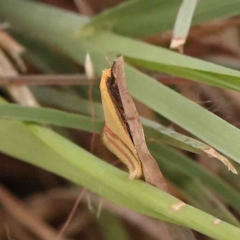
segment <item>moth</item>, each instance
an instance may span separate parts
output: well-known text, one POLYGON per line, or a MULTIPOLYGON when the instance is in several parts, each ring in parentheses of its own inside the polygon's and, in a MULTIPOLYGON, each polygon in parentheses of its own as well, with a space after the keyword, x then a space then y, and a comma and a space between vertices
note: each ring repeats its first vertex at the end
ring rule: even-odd
POLYGON ((103 70, 100 84, 100 88, 104 114, 105 121, 105 125, 102 132, 102 139, 107 148, 113 153, 126 165, 129 170, 129 179, 137 179, 143 176, 147 182, 163 190, 166 190, 167 185, 161 172, 155 160, 150 153, 147 147, 143 130, 138 113, 132 98, 128 91, 125 78, 124 65, 124 61, 123 57, 120 57, 115 60, 110 69, 103 70))

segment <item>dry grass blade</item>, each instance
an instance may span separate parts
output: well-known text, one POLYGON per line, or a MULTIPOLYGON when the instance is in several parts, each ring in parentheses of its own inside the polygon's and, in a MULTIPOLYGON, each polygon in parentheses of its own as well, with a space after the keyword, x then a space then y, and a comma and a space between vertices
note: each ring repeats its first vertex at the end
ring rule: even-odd
POLYGON ((27 69, 23 61, 20 56, 21 54, 25 52, 25 48, 21 45, 14 39, 8 34, 4 31, 0 29, 0 47, 2 47, 5 51, 9 53, 10 55, 14 60, 19 68, 22 72, 26 72, 27 69))
MULTIPOLYGON (((52 240, 57 238, 57 233, 41 219, 36 216, 26 209, 22 202, 19 200, 14 196, 2 185, 0 185, 0 200, 1 204, 11 216, 17 220, 25 227, 40 238, 40 239, 47 240, 52 240)), ((58 239, 61 240, 65 240, 67 239, 62 237, 58 239)))
POLYGON ((210 147, 209 147, 205 149, 203 149, 204 154, 205 152, 207 156, 211 158, 215 158, 217 159, 227 166, 228 170, 235 174, 238 174, 237 171, 227 158, 226 158, 217 152, 217 151, 210 147))
MULTIPOLYGON (((0 75, 0 86, 4 86, 12 84, 19 85, 24 85, 22 84, 29 85, 69 85, 80 85, 84 86, 89 85, 89 81, 85 75, 79 74, 46 74, 42 75, 25 75, 11 76, 7 76, 3 78, 0 75)), ((99 81, 93 78, 92 83, 94 85, 98 85, 99 81)))
MULTIPOLYGON (((155 219, 130 210, 106 200, 101 198, 103 209, 107 210, 118 216, 133 225, 134 225, 144 233, 155 240, 167 240, 169 232, 163 226, 166 224, 163 222, 155 219)), ((39 215, 43 218, 47 218, 47 214, 51 214, 47 209, 52 209, 48 205, 54 202, 64 199, 67 201, 73 202, 79 195, 79 188, 57 188, 59 189, 50 190, 42 194, 38 193, 28 198, 26 202, 27 202, 31 210, 32 211, 39 215), (46 208, 46 210, 43 209, 46 208)), ((94 194, 89 194, 95 206, 99 203, 99 197, 94 194)), ((87 198, 84 199, 85 204, 87 204, 87 198)), ((80 223, 79 228, 82 229, 80 223)))
POLYGON ((81 201, 84 194, 86 190, 87 189, 83 189, 80 194, 79 194, 75 203, 67 219, 59 233, 56 240, 61 240, 62 236, 63 236, 66 229, 73 217, 74 213, 75 213, 80 202, 81 201))
MULTIPOLYGON (((202 99, 200 97, 201 94, 207 95, 207 99, 211 99, 211 97, 216 100, 222 97, 221 92, 219 92, 215 89, 211 87, 200 84, 192 83, 189 85, 180 86, 180 88, 183 95, 195 102, 199 104, 202 103, 202 99), (197 89, 200 92, 196 92, 197 89)), ((215 150, 215 149, 208 145, 202 142, 192 142, 192 145, 189 140, 188 145, 189 144, 190 145, 191 144, 193 148, 192 149, 195 153, 212 158, 214 158, 220 161, 227 166, 228 170, 237 175, 237 171, 228 159, 215 150)), ((221 108, 223 108, 223 104, 221 104, 221 108)), ((191 138, 188 139, 190 140, 191 138)))
MULTIPOLYGON (((23 229, 19 223, 11 217, 10 216, 6 216, 6 218, 4 218, 6 232, 7 238, 7 240, 16 240, 14 239, 23 240, 35 240, 35 238, 25 229, 23 229)), ((3 239, 2 237, 1 239, 3 239)))
POLYGON ((142 165, 143 174, 146 181, 147 182, 167 192, 167 185, 165 179, 162 174, 155 160, 151 155, 147 147, 143 130, 140 121, 137 110, 131 97, 127 89, 125 77, 124 66, 124 61, 123 57, 119 57, 115 62, 111 70, 118 84, 119 94, 121 98, 125 116, 127 122, 129 126, 129 130, 131 134, 132 140, 133 142, 142 165))
MULTIPOLYGON (((36 107, 39 106, 34 96, 29 89, 25 86, 24 85, 20 86, 16 86, 12 84, 5 87, 6 89, 14 100, 19 103, 20 103, 25 106, 32 106, 36 107)), ((5 77, 17 77, 18 75, 18 73, 14 68, 1 49, 0 50, 0 67, 1 65, 0 72, 0 77, 4 78, 5 77)))
MULTIPOLYGON (((129 135, 133 139, 131 140, 137 154, 141 163, 144 177, 146 182, 164 191, 168 191, 167 185, 165 180, 155 160, 150 153, 147 147, 143 130, 140 121, 137 110, 131 97, 127 89, 125 77, 124 65, 124 61, 123 57, 118 57, 115 61, 110 69, 105 71, 101 80, 101 84, 108 86, 106 89, 113 91, 114 84, 116 85, 118 90, 121 103, 119 102, 119 109, 121 104, 123 113, 117 113, 123 117, 117 121, 122 122, 126 122, 129 130, 129 135), (106 80, 105 77, 106 71, 108 75, 106 80)), ((166 223, 161 226, 162 230, 167 232, 168 237, 167 235, 166 239, 179 239, 183 240, 188 239, 195 239, 193 233, 188 229, 182 228, 178 226, 166 223)), ((108 110, 104 110, 106 124, 104 129, 111 124, 112 130, 118 127, 117 125, 115 126, 108 118, 108 110)), ((119 100, 116 98, 110 98, 109 102, 113 102, 119 100)), ((100 86, 102 96, 106 94, 100 86)), ((120 143, 125 146, 121 141, 120 137, 116 135, 115 139, 119 138, 120 139, 120 143)), ((112 152, 118 156, 116 152, 109 148, 112 152)), ((113 109, 117 110, 117 106, 114 105, 113 109)), ((115 143, 110 141, 109 141, 109 145, 115 143)), ((129 140, 125 136, 124 141, 129 140)), ((124 162, 120 157, 122 155, 119 155, 119 159, 120 159, 124 162)), ((102 102, 106 104, 105 100, 102 102)), ((120 134, 126 130, 123 130, 120 134)))
MULTIPOLYGON (((206 144, 202 142, 198 141, 194 139, 181 134, 170 130, 166 128, 166 129, 161 130, 156 128, 156 130, 160 132, 166 136, 170 138, 168 139, 163 140, 156 138, 149 138, 148 140, 152 142, 156 142, 168 144, 181 149, 201 155, 211 157, 209 158, 214 158, 220 161, 227 166, 228 170, 237 175, 237 171, 228 159, 219 153, 213 148, 206 144)), ((144 120, 145 124, 146 123, 148 121, 144 120)))

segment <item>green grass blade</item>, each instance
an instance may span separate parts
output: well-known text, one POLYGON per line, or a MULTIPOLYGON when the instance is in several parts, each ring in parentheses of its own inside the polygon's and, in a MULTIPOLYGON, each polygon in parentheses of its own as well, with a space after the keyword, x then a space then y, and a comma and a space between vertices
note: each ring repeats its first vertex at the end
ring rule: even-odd
MULTIPOLYGON (((61 127, 66 127, 91 132, 96 131, 94 132, 100 133, 101 129, 103 128, 104 122, 102 114, 98 116, 100 116, 100 120, 95 119, 95 128, 91 123, 91 117, 75 114, 53 109, 41 107, 42 108, 26 107, 20 105, 12 104, 5 104, 0 106, 0 118, 6 118, 25 121, 45 124, 49 124, 61 127)), ((166 143, 177 147, 186 150, 196 153, 202 153, 203 149, 208 147, 207 145, 198 141, 178 133, 159 124, 150 120, 144 118, 140 118, 145 128, 145 131, 151 140, 157 143, 166 143)), ((84 113, 90 113, 89 108, 82 107, 90 104, 86 104, 85 100, 78 99, 79 103, 78 107, 73 109, 76 110, 85 109, 84 113)), ((59 94, 57 91, 57 96, 63 96, 62 101, 64 98, 64 94, 59 94)), ((100 106, 99 104, 94 104, 94 106, 100 106)), ((61 108, 63 106, 67 106, 60 104, 61 108)), ((55 90, 51 91, 52 94, 55 90)), ((98 110, 102 113, 101 109, 98 110)), ((48 91, 45 93, 49 93, 48 91)))
POLYGON ((177 16, 174 26, 173 30, 173 34, 171 42, 170 48, 177 49, 181 50, 186 41, 190 28, 195 9, 197 5, 198 1, 196 0, 183 0, 179 10, 177 16))
MULTIPOLYGON (((72 13, 52 7, 27 1, 9 0, 12 4, 8 4, 1 0, 1 7, 0 9, 1 17, 7 20, 13 24, 13 26, 17 25, 19 30, 24 29, 24 33, 31 37, 36 37, 51 43, 56 44, 64 50, 69 49, 70 52, 74 49, 80 50, 80 41, 78 45, 77 42, 78 38, 75 34, 78 29, 87 22, 87 19, 72 13), (27 8, 32 8, 31 12, 28 11, 28 15, 22 15, 18 9, 23 10, 27 8), (48 16, 49 18, 43 19, 39 19, 38 15, 33 13, 38 10, 39 15, 42 14, 48 16), (64 24, 59 25, 56 19, 65 19, 64 24), (32 22, 27 21, 31 16, 32 22), (62 37, 62 39, 58 39, 58 35, 62 37), (51 22, 51 25, 46 23, 51 22)), ((119 51, 128 44, 131 46, 126 49, 131 51, 131 57, 140 59, 144 59, 151 62, 151 58, 153 58, 153 62, 156 62, 156 58, 164 64, 186 68, 196 69, 201 71, 205 70, 206 71, 231 75, 239 77, 239 72, 235 71, 202 61, 190 58, 167 50, 152 46, 149 48, 143 47, 149 45, 125 38, 111 34, 101 34, 95 38, 99 43, 100 46, 105 41, 104 48, 106 44, 106 38, 110 38, 107 40, 112 40, 113 46, 118 45, 119 51), (162 50, 155 54, 157 49, 162 50), (163 59, 159 59, 159 56, 163 56, 163 59), (135 45, 134 49, 131 48, 135 45), (138 51, 135 51, 137 47, 138 51), (145 54, 149 51, 149 54, 145 54), (134 51, 136 55, 134 57, 134 51)), ((85 55, 81 56, 78 52, 78 61, 84 61, 85 55)), ((126 53, 121 53, 123 54, 128 56, 126 53)), ((118 54, 120 53, 115 50, 118 54)))
POLYGON ((20 34, 13 34, 14 37, 18 39, 18 41, 20 41, 23 46, 26 46, 27 50, 23 55, 22 53, 22 58, 27 60, 31 62, 46 74, 63 73, 76 73, 80 72, 80 69, 68 58, 55 49, 50 48, 50 47, 45 45, 45 44, 30 38, 24 35, 20 34))
MULTIPOLYGON (((92 119, 89 117, 48 108, 41 108, 25 107, 18 105, 9 104, 5 104, 0 106, 0 118, 7 118, 21 120, 25 121, 38 123, 49 124, 57 126, 83 130, 83 131, 94 132, 100 133, 103 127, 104 123, 102 113, 100 119, 95 119, 94 124, 92 124, 92 119)), ((144 118, 140 118, 144 126, 145 133, 151 141, 158 143, 164 143, 195 153, 214 157, 218 158, 222 156, 212 154, 212 155, 207 154, 207 150, 211 147, 203 143, 194 139, 178 133, 159 124, 144 118)), ((81 99, 78 99, 79 103, 79 107, 76 109, 84 109, 90 111, 82 106, 87 104, 84 99, 81 103, 81 99)), ((67 96, 62 95, 61 102, 65 102, 67 96)), ((60 96, 59 93, 58 91, 56 96, 60 96)), ((99 105, 95 103, 94 107, 99 105)), ((54 90, 50 93, 55 93, 54 90)))
MULTIPOLYGON (((239 135, 238 130, 232 127, 225 122, 219 119, 210 113, 180 96, 172 91, 157 83, 156 83, 148 77, 134 70, 128 73, 130 77, 128 80, 128 84, 131 91, 136 98, 142 100, 146 104, 154 109, 161 114, 162 114, 196 135, 201 137, 205 132, 208 133, 206 137, 208 142, 212 142, 220 151, 224 150, 225 153, 232 152, 236 159, 240 159, 236 150, 232 151, 231 142, 239 142, 239 135), (223 134, 223 140, 219 137, 219 133, 223 134), (165 104, 167 99, 172 99, 172 102, 167 101, 167 105, 165 104), (143 84, 138 84, 137 80, 141 80, 143 84), (187 116, 188 121, 185 124, 185 116, 187 116), (206 128, 206 121, 210 124, 206 128), (150 95, 153 89, 154 96, 150 95), (206 120, 201 122, 201 118, 206 120), (209 128, 210 130, 210 139, 209 136, 209 128), (149 88, 149 92, 145 90, 149 88), (178 108, 178 111, 173 110, 178 108), (156 87, 157 91, 154 91, 156 87), (202 112, 204 116, 201 116, 202 112), (193 120, 197 118, 197 121, 193 120)), ((50 41, 55 43, 74 58, 77 60, 83 61, 83 55, 77 49, 81 50, 79 44, 68 37, 68 41, 58 37, 60 34, 58 31, 55 37, 55 32, 48 28, 46 34, 52 37, 50 41)), ((38 36, 41 29, 47 26, 44 21, 36 21, 34 26, 29 25, 29 21, 22 20, 23 15, 18 12, 8 12, 3 13, 6 14, 17 14, 12 19, 27 31, 31 36, 31 31, 34 36, 38 36), (36 27, 36 23, 42 24, 40 29, 36 27), (29 27, 24 28, 25 26, 29 27)), ((101 56, 95 53, 94 58, 97 71, 100 72, 105 64, 106 67, 108 63, 103 62, 104 54, 101 56)), ((39 9, 37 5, 30 3, 34 8, 35 10, 40 10, 42 14, 46 14, 45 9, 41 8, 39 9)), ((62 30, 62 36, 66 33, 68 36, 72 34, 71 29, 67 28, 62 30)), ((25 2, 15 1, 15 3, 22 4, 29 4, 29 2, 25 2)), ((63 11, 61 16, 62 17, 65 15, 63 11)), ((57 30, 61 31, 61 29, 56 28, 57 30)), ((237 150, 237 146, 233 148, 237 150)), ((1 11, 4 8, 0 8, 1 11)), ((69 14, 66 15, 68 18, 69 14)))
MULTIPOLYGON (((237 175, 232 175, 232 176, 226 173, 222 167, 220 167, 218 171, 218 175, 225 181, 229 184, 238 192, 240 192, 240 183, 239 179, 237 175)), ((236 170, 239 171, 240 171, 240 166, 238 165, 236 165, 236 170)))
POLYGON ((128 80, 128 86, 133 96, 154 110, 187 130, 191 133, 221 152, 231 159, 235 160, 236 162, 240 163, 240 153, 238 150, 238 142, 240 142, 240 131, 217 116, 185 98, 172 90, 166 87, 144 74, 129 66, 126 66, 126 76, 128 80), (141 84, 138 83, 141 78, 141 84))
MULTIPOLYGON (((162 32, 173 28, 175 18, 181 3, 180 1, 170 0, 153 0, 149 1, 141 0, 137 0, 133 1, 128 1, 116 7, 106 11, 94 18, 91 22, 87 24, 85 31, 89 34, 94 33, 99 30, 111 30, 117 33, 132 37, 144 37, 162 32)), ((239 14, 240 4, 238 0, 224 1, 219 2, 218 0, 203 0, 198 2, 198 6, 194 15, 193 24, 200 24, 213 19, 221 17, 221 18, 233 16, 239 14)))
POLYGON ((183 155, 173 150, 166 146, 162 146, 153 142, 149 142, 148 146, 156 160, 157 160, 164 174, 172 180, 178 184, 180 184, 180 180, 184 181, 185 177, 192 179, 192 181, 198 180, 205 186, 209 188, 217 194, 221 196, 233 207, 240 212, 240 208, 239 204, 240 200, 240 194, 228 184, 212 173, 205 169, 200 165, 183 155), (174 174, 171 173, 174 172, 174 174))
POLYGON ((233 70, 203 61, 188 57, 157 47, 141 42, 109 33, 99 33, 91 39, 83 39, 75 32, 79 32, 79 28, 87 22, 87 19, 78 16, 67 11, 60 10, 53 7, 47 7, 43 4, 38 4, 27 1, 9 0, 11 3, 0 0, 1 7, 0 10, 0 19, 10 22, 13 26, 17 26, 18 31, 22 30, 22 33, 26 34, 30 37, 43 41, 46 43, 55 45, 60 48, 63 52, 75 60, 84 63, 85 55, 89 50, 93 54, 101 49, 102 54, 101 61, 94 66, 97 73, 101 73, 103 67, 108 67, 108 63, 105 60, 105 56, 122 54, 130 58, 135 64, 142 65, 146 68, 157 70, 178 76, 220 87, 240 90, 240 83, 239 79, 240 75, 238 71, 233 70), (64 19, 64 24, 59 25, 57 19, 64 19), (25 14, 21 14, 26 9, 33 9, 25 14), (49 16, 43 19, 38 17, 41 15, 49 16), (28 21, 31 16, 32 21, 28 21), (18 9, 23 10, 18 12, 18 9), (33 14, 37 12, 40 14, 33 14))
MULTIPOLYGON (((42 105, 56 106, 57 107, 66 110, 80 113, 86 115, 91 115, 91 105, 89 100, 81 97, 81 96, 72 93, 68 91, 63 91, 56 89, 45 87, 38 87, 40 86, 36 87, 31 88, 31 89, 35 96, 42 105), (58 100, 61 99, 61 101, 58 100)), ((100 103, 94 102, 94 111, 95 117, 99 119, 103 119, 103 111, 102 106, 100 103)))
POLYGON ((101 34, 99 33, 97 37, 93 37, 88 41, 88 45, 90 44, 94 46, 101 46, 103 52, 105 49, 106 54, 111 53, 120 54, 127 57, 128 61, 144 68, 162 72, 196 81, 223 88, 228 88, 240 91, 240 72, 235 70, 220 66, 215 64, 185 56, 184 55, 142 42, 110 33, 105 32, 101 34), (107 43, 111 40, 111 44, 107 43))
POLYGON ((7 104, 0 104, 0 113, 1 117, 6 119, 10 118, 14 118, 16 120, 22 120, 30 122, 40 123, 47 124, 52 124, 56 126, 63 127, 67 127, 71 128, 78 129, 90 132, 100 132, 104 124, 104 120, 95 120, 94 126, 92 123, 90 118, 86 116, 81 115, 72 113, 68 113, 63 111, 45 108, 24 107, 19 105, 7 104))
MULTIPOLYGON (((218 178, 202 168, 199 164, 195 163, 183 156, 179 154, 173 152, 167 148, 159 145, 157 141, 150 141, 150 145, 152 152, 156 154, 155 158, 165 162, 160 164, 160 165, 169 170, 172 169, 176 169, 176 172, 180 173, 182 172, 193 179, 198 178, 219 194, 226 198, 229 203, 240 212, 239 202, 240 200, 240 196, 237 192, 233 190, 231 186, 226 184, 218 178)), ((32 108, 19 106, 17 105, 5 104, 0 106, 0 118, 6 118, 15 119, 39 123, 51 124, 56 126, 73 128, 91 132, 94 128, 91 122, 91 118, 86 116, 82 116, 78 114, 67 113, 62 111, 44 108, 32 108)), ((148 124, 148 127, 146 133, 146 139, 151 139, 157 134, 153 132, 156 129, 151 121, 143 119, 143 123, 148 124), (149 132, 149 126, 153 127, 149 132)), ((100 121, 96 121, 95 128, 96 133, 100 133, 104 123, 101 119, 100 121)), ((160 126, 157 124, 158 128, 160 126)))
MULTIPOLYGON (((144 124, 146 134, 151 137, 151 141, 158 143, 163 143, 168 144, 175 147, 191 152, 204 155, 207 153, 203 152, 210 147, 208 145, 204 143, 187 136, 179 133, 173 130, 153 121, 149 120, 145 118, 141 118, 141 122, 144 124)), ((1 114, 1 108, 0 110, 0 116, 1 114)))
MULTIPOLYGON (((172 209, 172 205, 179 202, 179 200, 148 185, 140 181, 129 182, 127 174, 105 163, 57 134, 46 128, 34 125, 27 126, 17 121, 9 120, 0 120, 0 151, 55 173, 68 179, 76 183, 84 186, 106 198, 132 209, 157 218, 163 219, 189 227, 201 232, 213 238, 220 239, 236 239, 240 234, 240 230, 224 222, 216 223, 215 218, 196 209, 187 205, 177 212, 172 209)), ((75 35, 78 25, 83 25, 86 21, 73 14, 59 10, 32 2, 11 0, 7 2, 0 0, 0 16, 5 20, 10 20, 12 26, 30 36, 43 40, 47 40, 48 43, 54 44, 74 59, 83 63, 85 56, 85 52, 89 49, 93 51, 94 61, 98 74, 103 68, 103 62, 104 56, 108 53, 105 47, 99 52, 100 45, 94 45, 93 43, 81 42, 75 35), (58 19, 62 20, 65 15, 68 19, 60 25, 58 19), (47 16, 41 19, 42 14, 47 16)), ((200 126, 192 121, 185 123, 179 113, 175 113, 173 110, 183 110, 182 114, 188 113, 184 117, 193 116, 191 112, 195 108, 205 114, 205 122, 210 120, 210 127, 213 127, 213 133, 220 133, 215 131, 220 129, 225 141, 232 138, 226 135, 233 133, 229 125, 210 114, 196 107, 196 105, 187 101, 169 89, 163 87, 159 84, 155 85, 150 78, 127 66, 130 88, 134 95, 143 100, 158 112, 162 112, 171 119, 176 117, 176 121, 188 129, 188 123, 191 131, 201 135, 202 130, 209 131, 200 120, 200 126), (156 102, 159 96, 168 103, 170 109, 167 110, 163 103, 156 102), (142 84, 145 88, 145 92, 136 82, 135 77, 140 77, 139 80, 143 80, 142 84), (170 94, 169 98, 173 97, 174 101, 179 101, 174 108, 174 102, 169 103, 168 98, 168 94, 170 94), (153 98, 146 90, 147 88, 154 93, 153 98), (162 103, 163 110, 160 109, 162 103), (156 91, 153 90, 156 85, 156 91), (214 126, 217 121, 217 127, 214 126), (223 130, 219 127, 224 127, 223 130), (132 89, 137 86, 135 90, 132 89)), ((207 141, 212 141, 220 148, 229 153, 232 151, 230 143, 225 145, 218 141, 219 136, 209 135, 206 134, 207 141)), ((239 133, 233 127, 234 132, 232 140, 239 140, 239 133)), ((232 155, 236 158, 239 157, 235 150, 232 155)), ((227 74, 231 76, 232 72, 227 74)), ((198 116, 192 119, 196 119, 200 116, 198 116)))
MULTIPOLYGON (((203 186, 200 181, 194 181, 191 179, 186 179, 185 184, 181 184, 182 193, 189 203, 198 208, 221 219, 238 227, 240 227, 240 224, 236 217, 231 213, 227 206, 219 200, 219 198, 212 193, 207 187, 203 186)), ((175 184, 177 183, 176 181, 175 184)))
POLYGON ((222 221, 219 225, 214 224, 215 218, 201 211, 190 206, 186 205, 180 210, 176 212, 172 210, 172 205, 180 202, 177 199, 151 186, 140 181, 129 181, 127 174, 108 164, 102 161, 50 130, 40 126, 30 125, 31 133, 27 127, 17 121, 1 120, 0 129, 0 136, 4 136, 4 141, 0 141, 0 150, 8 155, 16 157, 64 177, 93 191, 110 200, 139 212, 161 219, 164 218, 171 222, 176 222, 184 226, 192 228, 214 238, 227 240, 236 239, 240 233, 240 229, 233 226, 222 221), (26 151, 29 147, 32 151, 26 151))

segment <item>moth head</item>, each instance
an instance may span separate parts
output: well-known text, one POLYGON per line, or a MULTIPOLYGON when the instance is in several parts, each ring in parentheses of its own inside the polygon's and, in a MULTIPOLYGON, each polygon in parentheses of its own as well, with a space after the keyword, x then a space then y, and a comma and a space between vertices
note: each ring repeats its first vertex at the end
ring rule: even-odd
POLYGON ((117 80, 116 76, 114 72, 115 60, 112 65, 111 69, 108 70, 110 73, 106 80, 106 83, 108 87, 116 86, 117 84, 117 80))

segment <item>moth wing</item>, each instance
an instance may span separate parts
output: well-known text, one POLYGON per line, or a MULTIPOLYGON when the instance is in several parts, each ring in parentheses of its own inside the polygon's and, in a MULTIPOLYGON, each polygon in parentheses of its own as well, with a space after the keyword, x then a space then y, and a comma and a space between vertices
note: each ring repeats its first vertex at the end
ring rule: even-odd
POLYGON ((111 73, 110 69, 108 69, 103 71, 103 74, 101 80, 100 87, 103 109, 104 113, 104 117, 106 125, 102 133, 103 142, 108 148, 111 151, 127 166, 130 171, 130 177, 131 179, 135 178, 139 178, 142 174, 141 162, 138 157, 136 150, 130 137, 120 120, 117 110, 108 92, 106 84, 106 80, 111 77, 111 73))
POLYGON ((104 143, 110 151, 116 155, 128 168, 129 170, 129 178, 132 179, 140 178, 142 175, 142 168, 140 163, 139 165, 139 160, 135 158, 135 157, 130 150, 126 144, 122 142, 120 138, 116 135, 106 126, 105 126, 102 132, 102 139, 104 143))
POLYGON ((131 139, 122 124, 117 113, 116 107, 114 105, 108 92, 108 90, 106 84, 106 80, 111 76, 111 72, 110 69, 108 69, 103 71, 102 79, 101 80, 100 87, 102 102, 105 122, 107 127, 119 137, 131 150, 131 151, 136 152, 135 148, 131 139))

